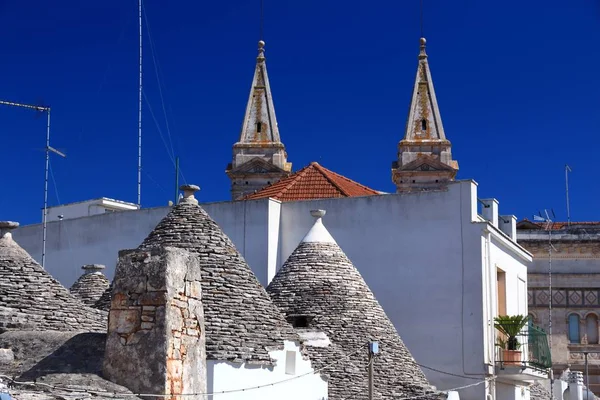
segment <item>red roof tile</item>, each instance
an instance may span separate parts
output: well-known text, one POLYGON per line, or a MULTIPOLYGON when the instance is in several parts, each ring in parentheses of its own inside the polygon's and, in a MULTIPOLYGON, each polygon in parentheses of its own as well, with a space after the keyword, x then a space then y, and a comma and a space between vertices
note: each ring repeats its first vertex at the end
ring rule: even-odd
POLYGON ((254 193, 245 196, 241 200, 247 200, 267 198, 273 198, 283 202, 291 201, 343 197, 354 197, 375 195, 380 193, 323 167, 316 162, 312 163, 288 177, 281 180, 254 193))

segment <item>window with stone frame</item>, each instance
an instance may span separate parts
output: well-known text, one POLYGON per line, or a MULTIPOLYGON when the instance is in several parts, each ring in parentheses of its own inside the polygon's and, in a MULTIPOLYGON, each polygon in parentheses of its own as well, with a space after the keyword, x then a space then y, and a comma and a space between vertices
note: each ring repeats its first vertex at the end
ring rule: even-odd
POLYGON ((580 323, 580 318, 578 314, 570 314, 568 317, 568 338, 570 343, 574 344, 578 344, 581 342, 580 337, 580 331, 579 327, 580 323))
POLYGON ((586 317, 585 322, 586 320, 586 328, 587 344, 598 344, 598 316, 593 313, 589 313, 586 317))

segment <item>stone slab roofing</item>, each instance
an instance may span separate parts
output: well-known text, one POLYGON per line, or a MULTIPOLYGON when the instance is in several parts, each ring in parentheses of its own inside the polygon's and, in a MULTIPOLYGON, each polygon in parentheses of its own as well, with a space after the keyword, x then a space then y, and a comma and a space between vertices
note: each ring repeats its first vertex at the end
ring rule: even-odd
POLYGON ((105 268, 103 265, 91 264, 89 265, 85 265, 81 268, 86 272, 71 286, 69 290, 72 295, 80 300, 85 304, 96 309, 96 304, 110 285, 109 280, 102 274, 101 270, 105 268))
POLYGON ((281 180, 256 192, 243 197, 242 200, 249 200, 267 198, 272 198, 282 201, 290 201, 344 197, 354 197, 376 195, 381 193, 325 168, 320 165, 316 162, 312 163, 288 177, 281 180))
POLYGON ((139 399, 126 388, 105 380, 101 377, 106 335, 102 333, 86 333, 43 331, 10 331, 0 334, 0 348, 8 355, 0 360, 0 380, 9 386, 9 392, 13 398, 21 400, 55 400, 105 398, 139 399), (36 382, 28 385, 13 383, 18 382, 36 382), (126 396, 119 396, 114 393, 123 394, 126 396))
POLYGON ((539 382, 534 382, 530 387, 530 400, 547 400, 551 398, 555 400, 555 396, 550 396, 550 392, 539 382))
POLYGON ((10 231, 19 225, 13 222, 0 222, 0 300, 0 333, 9 330, 47 330, 70 331, 106 331, 107 313, 96 309, 89 308, 70 294, 68 290, 50 275, 23 249, 13 240, 10 231))
POLYGON ((199 257, 201 270, 202 301, 204 306, 206 337, 206 352, 208 360, 225 360, 233 362, 271 365, 273 361, 268 353, 269 350, 282 349, 284 340, 299 341, 292 328, 272 302, 265 290, 234 245, 215 222, 199 205, 193 194, 199 187, 191 185, 183 187, 184 197, 147 237, 139 247, 140 250, 148 250, 155 247, 168 246, 185 249, 199 257))
POLYGON ((329 376, 329 400, 368 399, 368 343, 372 340, 379 342, 380 353, 374 359, 374 388, 378 399, 389 399, 416 396, 427 398, 446 398, 444 394, 436 393, 404 344, 393 325, 356 268, 333 239, 320 220, 325 212, 312 212, 318 219, 313 227, 277 273, 267 289, 274 302, 300 331, 310 330, 324 333, 332 343, 344 353, 348 362, 340 362, 340 357, 323 344, 312 346, 306 342, 308 353, 316 369, 334 363, 335 365, 321 372, 329 376))

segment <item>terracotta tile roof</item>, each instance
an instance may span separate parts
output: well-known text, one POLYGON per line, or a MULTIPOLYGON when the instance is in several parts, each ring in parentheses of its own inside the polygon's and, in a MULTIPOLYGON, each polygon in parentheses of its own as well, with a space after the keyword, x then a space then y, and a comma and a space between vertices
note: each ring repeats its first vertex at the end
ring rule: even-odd
MULTIPOLYGON (((569 222, 561 222, 557 221, 552 223, 551 230, 559 230, 568 228, 573 229, 590 227, 589 228, 600 228, 600 221, 572 221, 569 228, 569 222)), ((532 221, 526 218, 525 218, 517 223, 517 229, 546 229, 548 223, 542 222, 532 221)))
POLYGON ((343 197, 354 197, 375 195, 381 193, 377 191, 360 184, 352 180, 323 167, 316 162, 312 162, 307 166, 286 178, 283 179, 254 193, 245 196, 241 200, 247 200, 267 198, 272 198, 282 201, 291 201, 343 197))

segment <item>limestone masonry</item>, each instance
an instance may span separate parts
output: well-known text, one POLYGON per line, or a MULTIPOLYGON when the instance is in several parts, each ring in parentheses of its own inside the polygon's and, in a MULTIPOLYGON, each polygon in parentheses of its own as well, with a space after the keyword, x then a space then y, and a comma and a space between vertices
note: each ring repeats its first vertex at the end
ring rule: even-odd
POLYGON ((172 248, 158 248, 148 251, 121 251, 114 281, 103 370, 105 377, 138 393, 167 394, 166 399, 178 399, 177 395, 184 393, 206 393, 206 363, 204 317, 203 313, 200 266, 197 258, 184 250, 172 248))

